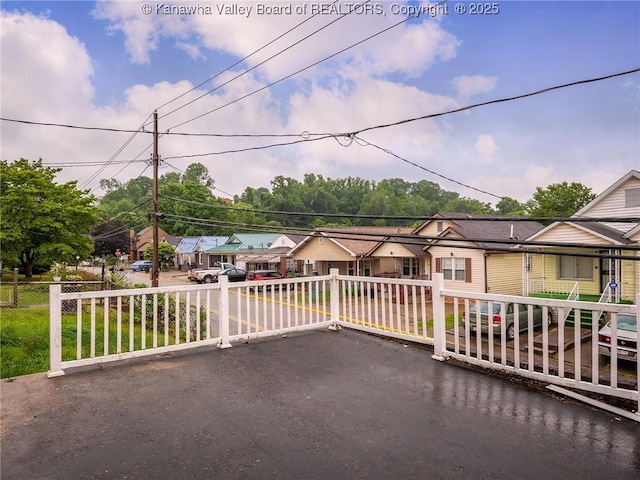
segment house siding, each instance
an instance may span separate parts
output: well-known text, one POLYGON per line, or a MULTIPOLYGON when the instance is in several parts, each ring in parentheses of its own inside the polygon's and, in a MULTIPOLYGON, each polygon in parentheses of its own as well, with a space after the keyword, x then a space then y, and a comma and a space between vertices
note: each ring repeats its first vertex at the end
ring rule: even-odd
POLYGON ((596 258, 592 258, 592 280, 568 279, 559 279, 558 262, 559 257, 556 255, 544 255, 544 276, 552 281, 561 282, 565 284, 575 284, 575 282, 579 282, 579 290, 580 294, 593 295, 601 295, 600 282, 598 266, 598 262, 596 258))
POLYGON ((622 279, 621 292, 622 298, 635 302, 635 296, 640 294, 640 261, 622 261, 621 265, 622 271, 622 279))
POLYGON ((541 235, 535 238, 536 241, 546 242, 569 243, 597 243, 602 244, 607 242, 601 237, 597 236, 590 232, 585 231, 573 226, 565 224, 558 224, 558 225, 541 235))
MULTIPOLYGON (((585 208, 581 214, 582 216, 603 217, 627 217, 632 216, 636 217, 640 216, 640 206, 636 207, 625 207, 625 190, 633 188, 640 188, 640 179, 634 177, 630 179, 600 201, 589 207, 585 208)), ((637 223, 602 223, 620 231, 626 232, 637 226, 637 223)))
POLYGON ((523 266, 524 258, 523 254, 491 254, 486 258, 487 280, 487 293, 514 295, 523 295, 523 266))
POLYGON ((451 221, 443 220, 438 220, 437 216, 420 230, 415 232, 417 235, 434 237, 440 235, 438 234, 450 227, 452 227, 455 225, 451 221), (438 222, 442 222, 442 230, 438 232, 438 222))
POLYGON ((319 237, 317 238, 313 238, 301 247, 294 255, 294 259, 299 260, 333 261, 335 262, 356 260, 355 258, 337 245, 331 240, 326 238, 319 237), (318 242, 321 238, 323 239, 323 243, 318 242))
POLYGON ((428 249, 432 256, 432 273, 436 272, 436 264, 441 263, 436 259, 446 258, 450 258, 452 252, 454 257, 459 258, 470 258, 471 274, 470 282, 448 280, 444 280, 444 284, 447 289, 468 291, 472 292, 485 293, 485 278, 484 251, 480 250, 442 247, 435 245, 428 249))

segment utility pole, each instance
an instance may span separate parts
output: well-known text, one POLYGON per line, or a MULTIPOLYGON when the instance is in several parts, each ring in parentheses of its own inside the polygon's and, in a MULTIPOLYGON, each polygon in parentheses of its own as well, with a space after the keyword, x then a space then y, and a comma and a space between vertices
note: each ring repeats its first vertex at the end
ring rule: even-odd
POLYGON ((153 264, 151 272, 151 287, 158 287, 159 277, 159 254, 158 247, 159 243, 158 220, 158 174, 159 166, 158 143, 158 116, 157 111, 154 111, 153 118, 154 131, 153 132, 153 152, 152 156, 153 170, 152 199, 152 206, 153 210, 152 215, 152 222, 153 242, 152 246, 153 250, 153 264))

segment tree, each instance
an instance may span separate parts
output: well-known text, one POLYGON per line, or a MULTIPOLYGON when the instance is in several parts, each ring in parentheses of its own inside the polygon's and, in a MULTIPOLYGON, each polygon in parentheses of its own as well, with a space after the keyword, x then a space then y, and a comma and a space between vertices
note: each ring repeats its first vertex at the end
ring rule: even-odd
POLYGON ((596 197, 589 187, 577 182, 569 183, 565 181, 559 183, 551 184, 545 188, 537 187, 532 199, 526 203, 526 213, 531 216, 538 217, 557 217, 566 218, 570 217, 596 197))
POLYGON ((100 222, 96 200, 89 190, 79 190, 75 181, 59 184, 55 182, 55 176, 60 170, 43 166, 41 159, 34 162, 22 158, 13 162, 0 161, 0 213, 2 220, 2 228, 0 232, 0 241, 2 245, 2 259, 5 264, 13 266, 21 265, 27 279, 32 277, 34 264, 48 265, 54 262, 75 262, 76 256, 84 258, 92 253, 94 245, 89 234, 95 225, 100 222))
POLYGON ((94 253, 99 256, 111 254, 112 256, 118 250, 125 252, 129 250, 129 230, 120 219, 107 219, 95 227, 93 231, 93 239, 95 243, 94 253))
MULTIPOLYGON (((158 245, 158 254, 160 265, 168 265, 172 263, 176 255, 176 252, 173 246, 166 242, 160 242, 158 245)), ((148 245, 143 254, 144 260, 153 260, 153 245, 148 245)))
POLYGON ((186 169, 182 177, 182 183, 197 183, 203 185, 209 189, 213 189, 215 181, 211 178, 207 168, 203 165, 199 163, 195 163, 189 165, 186 169))
POLYGON ((503 197, 500 201, 496 203, 495 209, 497 214, 502 215, 516 216, 520 216, 524 215, 525 205, 514 199, 510 197, 503 197))

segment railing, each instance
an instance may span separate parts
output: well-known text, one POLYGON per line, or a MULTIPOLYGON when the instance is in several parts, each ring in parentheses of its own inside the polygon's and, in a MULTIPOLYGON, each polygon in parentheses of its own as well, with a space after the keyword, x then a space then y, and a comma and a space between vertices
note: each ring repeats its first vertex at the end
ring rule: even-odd
MULTIPOLYGON (((582 312, 603 310, 609 314, 614 334, 611 339, 611 345, 618 345, 617 315, 623 313, 637 314, 637 305, 601 304, 594 302, 569 301, 524 297, 467 293, 450 290, 441 290, 441 301, 451 302, 455 318, 462 318, 447 335, 435 340, 435 353, 443 358, 454 358, 470 363, 501 370, 542 381, 640 402, 638 387, 638 378, 640 374, 638 362, 623 362, 614 348, 609 361, 600 354, 598 342, 599 322, 593 322, 589 328, 580 328, 580 324, 570 325, 565 321, 567 310, 575 310, 578 319, 582 312), (487 308, 481 311, 498 312, 488 318, 471 305, 477 302, 486 302, 487 308), (513 340, 509 339, 509 325, 514 327, 513 340), (477 335, 475 331, 482 331, 484 335, 477 335), (505 313, 511 307, 513 314, 505 313)), ((640 338, 640 333, 636 333, 636 344, 640 338)))
MULTIPOLYGON (((567 298, 568 301, 574 301, 579 299, 579 284, 577 281, 569 294, 567 298)), ((566 311, 564 315, 563 321, 566 321, 568 317, 569 317, 571 313, 571 309, 566 309, 566 311)), ((579 316, 574 317, 578 319, 581 317, 579 316)), ((575 320, 578 321, 579 323, 579 320, 575 320)))
POLYGON ((638 401, 638 363, 630 366, 613 354, 609 365, 600 360, 598 348, 598 322, 587 328, 567 324, 565 313, 573 309, 579 319, 582 311, 605 312, 614 323, 612 345, 617 341, 616 321, 619 313, 637 314, 637 306, 510 296, 445 290, 442 275, 437 273, 431 281, 384 278, 343 276, 333 269, 330 275, 277 280, 230 283, 223 277, 215 284, 94 292, 62 292, 59 285, 52 286, 50 292, 51 316, 51 362, 49 376, 63 375, 66 369, 208 345, 227 348, 242 340, 310 329, 346 327, 418 343, 433 345, 435 359, 445 360, 451 358, 553 383, 638 401), (489 312, 496 303, 498 312, 483 330, 481 310, 474 313, 472 306, 477 302, 487 302, 489 312), (509 329, 508 316, 522 319, 509 329), (553 326, 539 319, 553 318, 553 326), (75 306, 69 314, 69 305, 75 306))

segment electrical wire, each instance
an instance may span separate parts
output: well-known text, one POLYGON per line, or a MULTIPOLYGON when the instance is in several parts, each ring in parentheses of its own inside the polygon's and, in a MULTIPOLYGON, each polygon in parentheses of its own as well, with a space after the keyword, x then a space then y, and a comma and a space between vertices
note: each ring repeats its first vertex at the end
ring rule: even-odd
MULTIPOLYGON (((233 104, 243 100, 253 95, 271 87, 281 82, 301 73, 345 52, 370 40, 416 17, 415 15, 406 18, 382 30, 359 41, 332 54, 307 66, 253 91, 223 105, 178 124, 172 126, 169 130, 179 127, 222 109, 233 104)), ((445 0, 437 5, 440 5, 448 0, 445 0)))
POLYGON ((353 135, 353 139, 361 146, 370 146, 380 150, 402 161, 439 177, 459 185, 476 191, 499 199, 505 198, 504 197, 472 186, 438 173, 414 162, 408 160, 398 155, 392 151, 386 148, 384 148, 365 140, 357 135, 353 135))
MULTIPOLYGON (((120 148, 105 162, 103 166, 96 171, 96 172, 83 182, 82 186, 87 186, 94 180, 109 166, 111 162, 115 160, 120 153, 130 144, 139 132, 144 128, 144 124, 151 116, 150 114, 142 123, 137 132, 130 135, 130 136, 120 148)), ((122 169, 117 172, 119 173, 126 168, 126 164, 122 169)))
POLYGON ((345 134, 353 136, 369 131, 383 128, 387 128, 401 125, 416 121, 434 118, 438 117, 462 112, 476 108, 490 105, 518 100, 546 93, 575 86, 597 82, 640 72, 640 67, 625 71, 593 78, 582 80, 572 82, 545 88, 531 92, 514 96, 477 103, 439 113, 425 115, 395 122, 368 127, 345 134))
POLYGON ((329 138, 334 138, 334 135, 328 135, 316 138, 302 138, 304 139, 289 142, 285 142, 263 146, 247 147, 240 149, 234 149, 221 151, 187 155, 171 156, 164 158, 168 160, 194 158, 198 158, 208 156, 214 156, 235 153, 240 153, 278 147, 294 145, 295 144, 311 142, 328 139, 329 138))
POLYGON ((253 233, 257 233, 261 230, 268 232, 276 231, 312 235, 322 235, 327 238, 367 241, 374 243, 399 243, 409 245, 420 245, 426 247, 435 245, 448 246, 465 249, 523 253, 539 253, 597 258, 612 258, 636 261, 640 261, 640 256, 621 255, 578 251, 556 251, 524 247, 549 247, 582 248, 639 252, 640 246, 634 245, 592 245, 569 243, 545 242, 538 242, 521 240, 450 237, 427 236, 390 233, 357 232, 337 229, 316 229, 285 227, 235 222, 226 222, 214 221, 206 222, 201 219, 170 214, 162 214, 166 217, 179 219, 180 223, 187 223, 205 226, 216 226, 241 227, 249 230, 253 233), (477 245, 468 245, 473 242, 477 245), (510 247, 504 245, 514 245, 510 247))
MULTIPOLYGON (((262 61, 225 82, 206 92, 196 98, 177 108, 163 115, 158 118, 164 118, 199 100, 223 87, 254 70, 285 52, 299 45, 306 40, 339 21, 348 15, 358 7, 370 2, 372 0, 367 0, 361 4, 356 6, 347 13, 342 14, 336 19, 314 31, 301 39, 262 61)), ((199 86, 229 70, 240 63, 244 61, 253 55, 297 28, 319 14, 320 13, 316 13, 302 22, 254 52, 246 57, 240 60, 230 67, 212 77, 199 85, 199 86)), ((194 87, 191 91, 198 87, 194 87)), ((335 4, 337 0, 332 3, 335 4)))
MULTIPOLYGON (((332 213, 301 212, 242 208, 221 204, 213 204, 183 199, 169 195, 161 194, 159 197, 190 204, 218 209, 265 214, 292 216, 302 216, 336 218, 370 219, 379 220, 388 220, 425 221, 425 216, 405 216, 332 213)), ((574 222, 621 223, 635 223, 640 222, 640 217, 538 217, 516 216, 498 216, 474 214, 469 214, 468 218, 462 218, 459 216, 449 216, 445 215, 433 217, 438 220, 463 221, 482 221, 517 222, 529 221, 536 222, 574 222)))

